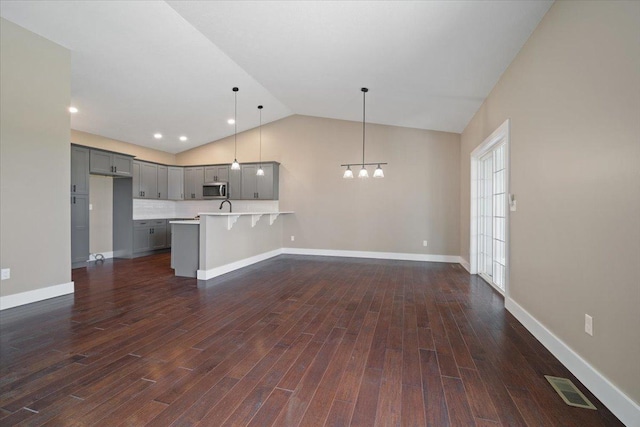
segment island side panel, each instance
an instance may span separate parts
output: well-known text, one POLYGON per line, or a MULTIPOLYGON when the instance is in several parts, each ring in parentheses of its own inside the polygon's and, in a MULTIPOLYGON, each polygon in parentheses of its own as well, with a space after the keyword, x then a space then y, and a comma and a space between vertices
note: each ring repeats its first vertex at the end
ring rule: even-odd
POLYGON ((282 218, 278 217, 272 225, 270 225, 269 214, 264 214, 253 228, 252 226, 252 215, 241 215, 229 231, 228 228, 228 216, 207 216, 201 217, 201 230, 200 239, 201 243, 200 264, 200 270, 205 271, 217 269, 261 255, 282 249, 282 218))
POLYGON ((175 270, 175 275, 183 277, 196 277, 199 264, 199 225, 195 224, 170 224, 173 228, 172 237, 172 266, 175 270))

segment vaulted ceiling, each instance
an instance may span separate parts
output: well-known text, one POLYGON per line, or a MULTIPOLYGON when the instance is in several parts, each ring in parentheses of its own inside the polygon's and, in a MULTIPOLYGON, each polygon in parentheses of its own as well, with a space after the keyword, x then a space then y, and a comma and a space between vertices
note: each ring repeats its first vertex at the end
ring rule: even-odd
POLYGON ((298 114, 357 121, 362 120, 362 87, 367 87, 367 122, 434 130, 461 132, 553 2, 516 0, 506 1, 1 1, 0 16, 71 50, 72 72, 72 104, 80 110, 71 119, 72 128, 174 153, 231 135, 235 128, 226 121, 234 116, 233 86, 239 86, 237 124, 239 132, 259 125, 257 105, 263 104, 263 123, 298 114), (152 136, 157 132, 164 134, 160 141, 152 136), (189 140, 179 141, 181 134, 189 140))

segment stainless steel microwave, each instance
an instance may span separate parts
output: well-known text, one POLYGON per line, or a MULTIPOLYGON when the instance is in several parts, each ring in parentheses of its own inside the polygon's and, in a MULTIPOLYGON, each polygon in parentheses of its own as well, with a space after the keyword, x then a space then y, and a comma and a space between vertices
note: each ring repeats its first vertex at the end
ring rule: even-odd
POLYGON ((228 182, 213 182, 211 183, 207 183, 203 184, 203 199, 226 199, 228 196, 228 182))

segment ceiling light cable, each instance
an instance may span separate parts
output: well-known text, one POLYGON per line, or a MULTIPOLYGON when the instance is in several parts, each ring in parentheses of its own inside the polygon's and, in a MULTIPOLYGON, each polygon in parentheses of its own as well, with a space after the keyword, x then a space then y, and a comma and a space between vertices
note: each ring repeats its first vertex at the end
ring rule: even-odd
POLYGON ((236 87, 233 88, 234 96, 234 161, 231 166, 231 170, 239 170, 240 166, 237 160, 237 93, 239 89, 236 87))

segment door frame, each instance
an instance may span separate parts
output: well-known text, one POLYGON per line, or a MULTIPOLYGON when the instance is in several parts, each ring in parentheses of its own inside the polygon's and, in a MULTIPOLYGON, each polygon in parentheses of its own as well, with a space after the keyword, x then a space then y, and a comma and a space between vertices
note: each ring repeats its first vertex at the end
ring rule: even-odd
MULTIPOLYGON (((470 246, 469 250, 470 274, 478 274, 479 256, 478 243, 479 245, 478 230, 479 213, 478 169, 478 165, 480 158, 493 149, 499 143, 504 141, 505 150, 505 192, 506 196, 505 201, 505 260, 506 264, 504 297, 509 295, 510 271, 510 211, 509 207, 511 198, 510 187, 510 119, 508 119, 495 130, 477 147, 470 153, 470 246)), ((495 289, 502 293, 504 292, 490 283, 495 289)))

